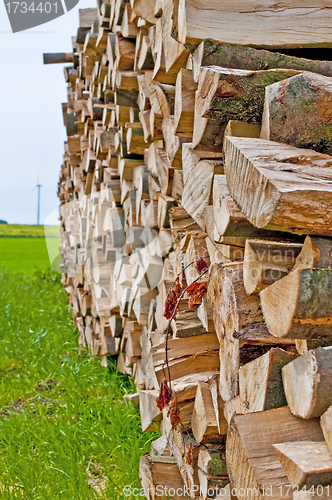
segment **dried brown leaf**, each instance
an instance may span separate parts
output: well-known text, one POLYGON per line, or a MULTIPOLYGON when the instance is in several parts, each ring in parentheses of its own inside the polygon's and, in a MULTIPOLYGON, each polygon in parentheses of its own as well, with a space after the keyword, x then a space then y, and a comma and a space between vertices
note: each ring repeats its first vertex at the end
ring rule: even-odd
POLYGON ((162 411, 166 405, 168 405, 171 400, 171 391, 169 387, 168 388, 168 383, 166 378, 164 378, 161 383, 160 388, 160 392, 158 397, 156 400, 157 407, 162 411))
POLYGON ((170 419, 172 427, 175 431, 180 423, 180 409, 176 400, 176 398, 175 398, 171 401, 167 415, 170 419))
POLYGON ((197 270, 199 274, 201 274, 208 269, 208 267, 205 260, 202 257, 197 261, 196 266, 196 270, 197 270))
MULTIPOLYGON (((175 288, 172 288, 169 292, 166 299, 164 316, 167 320, 168 319, 172 318, 172 316, 175 310, 178 300, 181 295, 182 291, 182 287, 180 283, 179 278, 177 278, 175 284, 175 288)), ((174 314, 174 318, 175 320, 176 313, 174 314)))
POLYGON ((191 442, 189 448, 189 449, 186 456, 186 461, 188 465, 191 465, 193 456, 192 458, 193 446, 191 442))
POLYGON ((205 281, 200 283, 198 282, 194 283, 189 286, 186 292, 189 297, 189 306, 196 311, 201 304, 204 293, 206 293, 208 283, 209 282, 205 281))

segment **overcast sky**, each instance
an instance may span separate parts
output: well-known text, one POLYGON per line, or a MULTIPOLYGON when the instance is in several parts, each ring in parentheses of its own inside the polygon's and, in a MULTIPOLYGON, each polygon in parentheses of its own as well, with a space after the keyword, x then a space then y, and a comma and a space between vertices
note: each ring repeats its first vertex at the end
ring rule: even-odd
POLYGON ((63 65, 43 65, 43 52, 72 52, 71 37, 76 34, 78 25, 78 8, 96 7, 96 0, 81 0, 74 9, 55 20, 41 26, 20 33, 12 34, 3 2, 0 3, 0 59, 1 63, 0 84, 0 173, 0 218, 10 223, 36 224, 37 212, 37 193, 36 187, 38 176, 41 185, 41 224, 51 212, 58 209, 57 184, 63 151, 63 143, 66 137, 62 116, 61 103, 67 101, 66 84, 63 74, 63 65))

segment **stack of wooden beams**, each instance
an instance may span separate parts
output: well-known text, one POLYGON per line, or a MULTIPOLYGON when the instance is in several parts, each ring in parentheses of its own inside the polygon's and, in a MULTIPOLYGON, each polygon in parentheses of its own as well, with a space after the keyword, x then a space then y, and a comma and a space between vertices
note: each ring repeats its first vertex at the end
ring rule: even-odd
POLYGON ((111 0, 80 12, 80 25, 73 41, 73 54, 57 54, 52 60, 74 64, 64 68, 69 101, 61 106, 68 135, 59 183, 63 283, 69 297, 80 346, 89 348, 107 366, 107 356, 115 356, 120 370, 133 376, 139 392, 128 398, 139 404, 143 431, 159 428, 162 436, 152 443, 151 453, 141 458, 140 477, 147 499, 155 499, 158 489, 173 499, 330 498, 332 492, 332 354, 332 62, 323 59, 331 45, 332 8, 324 2, 288 2, 276 6, 252 0, 231 3, 195 0, 111 0), (189 302, 185 290, 190 284, 195 296, 189 302))

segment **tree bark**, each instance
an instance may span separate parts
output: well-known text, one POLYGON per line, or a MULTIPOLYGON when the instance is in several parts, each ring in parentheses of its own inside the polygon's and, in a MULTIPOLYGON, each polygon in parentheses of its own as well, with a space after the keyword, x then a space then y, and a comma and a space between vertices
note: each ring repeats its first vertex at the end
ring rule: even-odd
POLYGON ((330 77, 309 73, 304 73, 265 87, 265 100, 262 127, 261 138, 284 143, 300 148, 305 148, 328 154, 332 153, 332 85, 330 77))
POLYGON ((259 70, 276 69, 289 69, 307 71, 324 75, 330 77, 332 76, 332 65, 331 61, 316 61, 265 50, 261 50, 248 46, 233 45, 228 43, 215 43, 207 38, 197 46, 193 54, 193 66, 194 80, 198 82, 201 66, 220 66, 225 68, 242 69, 255 71, 259 70))
POLYGON ((195 111, 198 116, 220 121, 227 122, 234 119, 256 123, 260 123, 262 119, 264 106, 265 92, 265 87, 298 74, 296 70, 264 70, 255 72, 244 70, 237 70, 215 67, 202 67, 196 96, 195 111))
POLYGON ((294 339, 304 339, 331 338, 332 334, 332 305, 330 301, 332 285, 332 270, 308 269, 293 271, 287 276, 277 281, 260 292, 261 304, 262 309, 267 326, 271 334, 281 338, 286 337, 294 339))

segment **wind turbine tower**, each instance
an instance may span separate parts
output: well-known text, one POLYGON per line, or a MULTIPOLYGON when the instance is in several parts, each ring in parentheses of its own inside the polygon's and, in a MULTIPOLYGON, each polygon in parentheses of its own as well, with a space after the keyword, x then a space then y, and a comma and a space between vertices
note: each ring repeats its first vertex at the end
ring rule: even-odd
POLYGON ((36 186, 38 190, 38 195, 37 212, 37 225, 41 224, 40 223, 40 189, 42 186, 43 185, 39 184, 39 179, 36 186))

